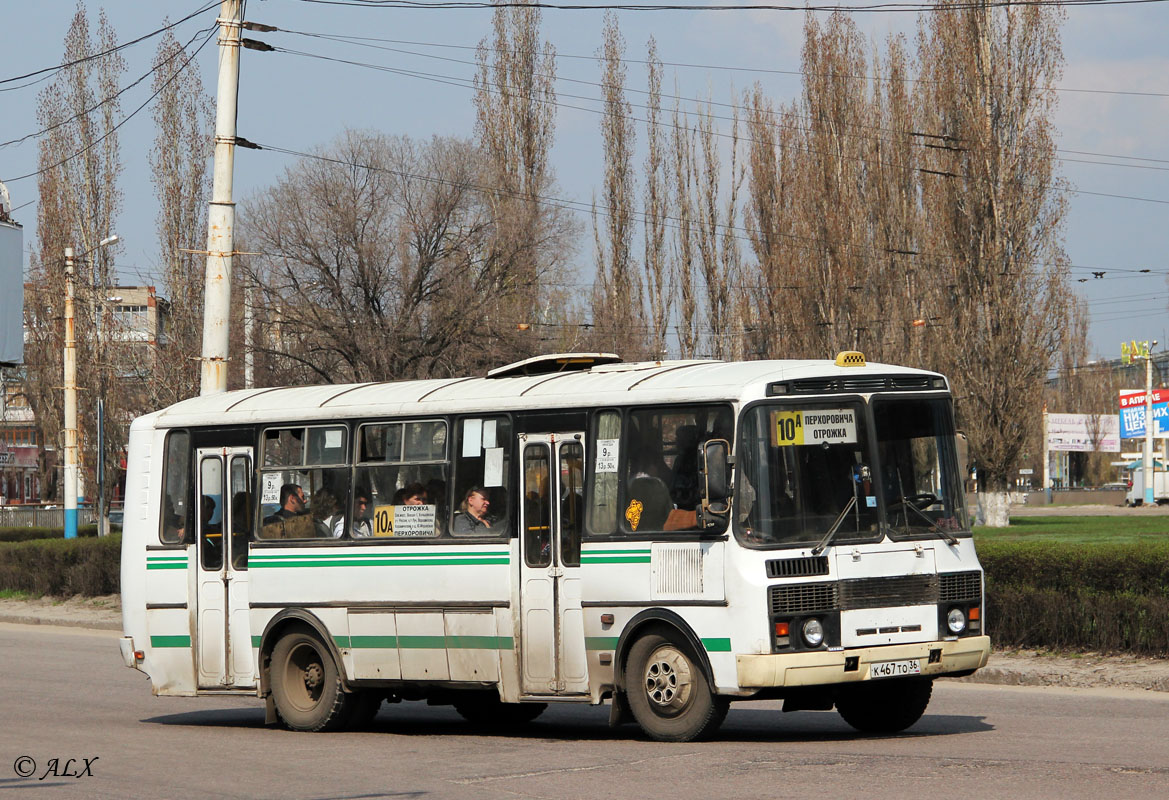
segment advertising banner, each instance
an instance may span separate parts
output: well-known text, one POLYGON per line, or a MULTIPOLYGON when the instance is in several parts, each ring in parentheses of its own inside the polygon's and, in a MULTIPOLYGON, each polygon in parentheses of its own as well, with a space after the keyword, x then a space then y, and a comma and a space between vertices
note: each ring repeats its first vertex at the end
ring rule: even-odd
POLYGON ((1086 414, 1058 414, 1052 413, 1048 415, 1047 436, 1048 450, 1084 452, 1098 451, 1107 452, 1120 452, 1120 420, 1111 414, 1090 415, 1086 414))
MULTIPOLYGON (((1119 398, 1119 417, 1120 437, 1124 439, 1133 438, 1143 438, 1145 434, 1145 392, 1141 390, 1121 390, 1119 398)), ((1169 390, 1156 388, 1153 392, 1153 412, 1154 424, 1153 437, 1158 438, 1169 438, 1169 390)))

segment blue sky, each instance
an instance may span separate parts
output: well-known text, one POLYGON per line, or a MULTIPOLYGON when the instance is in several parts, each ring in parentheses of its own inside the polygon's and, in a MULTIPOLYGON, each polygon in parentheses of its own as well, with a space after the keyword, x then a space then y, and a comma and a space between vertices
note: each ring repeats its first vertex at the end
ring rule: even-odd
MULTIPOLYGON (((1169 2, 1144 4, 1070 7, 1064 27, 1065 68, 1056 118, 1062 173, 1081 194, 1071 194, 1065 244, 1073 265, 1072 288, 1090 301, 1092 355, 1117 357, 1122 339, 1169 339, 1169 99, 1169 2), (1160 200, 1148 202, 1099 194, 1160 200)), ((243 52, 238 135, 259 143, 303 152, 326 143, 347 126, 419 137, 473 134, 474 114, 471 89, 434 80, 440 75, 467 81, 474 73, 472 47, 490 32, 490 10, 411 10, 333 6, 295 0, 248 0, 246 18, 292 31, 399 40, 416 44, 373 43, 402 52, 340 44, 286 32, 248 35, 285 48, 430 74, 429 80, 280 53, 243 52)), ((798 78, 752 70, 799 71, 802 11, 622 12, 619 17, 631 60, 643 58, 646 39, 655 36, 662 61, 738 68, 666 67, 665 90, 727 103, 759 79, 776 102, 789 102, 798 90, 798 78)), ((124 209, 115 228, 122 241, 116 256, 123 283, 150 277, 157 253, 154 198, 146 158, 155 133, 147 108, 122 127, 124 209)), ((35 3, 6 2, 0 34, 0 80, 61 62, 63 38, 76 5, 71 0, 41 0, 35 3)), ((558 110, 556 147, 552 159, 563 197, 588 203, 602 170, 597 114, 563 107, 558 110)), ((596 10, 545 10, 543 31, 559 52, 558 77, 598 82, 600 69, 592 58, 600 44, 603 14, 596 10)), ((122 41, 145 34, 206 4, 200 0, 111 0, 87 3, 94 30, 99 8, 104 8, 122 41)), ((0 142, 36 132, 36 86, 0 92, 0 142)), ((237 200, 270 183, 292 160, 272 152, 237 151, 235 187, 237 200)), ((27 250, 36 242, 35 203, 35 178, 8 183, 27 250)), ((0 148, 0 181, 35 171, 37 146, 32 141, 0 148)), ((891 31, 913 32, 916 14, 856 14, 863 31, 878 40, 891 31)), ((148 71, 156 39, 125 50, 127 65, 123 85, 148 71)), ((563 104, 594 108, 599 104, 565 95, 598 96, 597 86, 562 81, 558 87, 563 104)), ((589 220, 583 216, 578 281, 591 281, 589 220)), ((216 57, 213 41, 198 56, 205 86, 214 92, 216 57)), ((182 42, 214 20, 214 8, 178 29, 182 42)), ((124 97, 123 113, 129 113, 149 96, 149 79, 124 97)), ((627 86, 644 89, 644 69, 631 63, 627 86)))

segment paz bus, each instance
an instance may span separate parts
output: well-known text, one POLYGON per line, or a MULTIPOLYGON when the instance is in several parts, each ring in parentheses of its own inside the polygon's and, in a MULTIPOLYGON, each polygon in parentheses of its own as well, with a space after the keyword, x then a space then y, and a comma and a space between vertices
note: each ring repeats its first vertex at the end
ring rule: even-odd
POLYGON ((862 353, 842 352, 835 360, 623 362, 612 354, 549 354, 493 370, 481 377, 243 390, 194 398, 135 420, 130 431, 121 574, 124 664, 149 675, 155 695, 249 694, 265 702, 267 722, 310 732, 365 726, 386 701, 448 704, 477 724, 512 725, 531 721, 552 702, 610 703, 610 723, 636 722, 654 740, 685 741, 714 734, 732 701, 781 699, 785 710, 833 710, 861 732, 896 732, 924 714, 936 677, 968 675, 986 664, 991 644, 983 629, 983 575, 972 540, 947 380, 929 371, 867 363, 862 353))

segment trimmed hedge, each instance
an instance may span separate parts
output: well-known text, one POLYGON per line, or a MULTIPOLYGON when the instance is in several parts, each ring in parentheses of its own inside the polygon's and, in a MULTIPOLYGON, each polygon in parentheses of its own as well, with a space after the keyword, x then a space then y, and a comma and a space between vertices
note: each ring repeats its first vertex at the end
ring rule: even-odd
MULTIPOLYGON (((41 527, 0 527, 0 542, 19 542, 43 539, 64 538, 64 528, 41 527)), ((78 526, 78 537, 97 537, 97 524, 78 526)))
POLYGON ((1122 545, 1069 545, 1052 542, 987 542, 978 545, 978 554, 987 574, 986 625, 994 644, 1002 646, 1118 652, 1157 656, 1169 655, 1169 542, 1122 545))
POLYGON ((121 537, 120 533, 100 538, 50 539, 0 544, 0 589, 23 591, 38 595, 70 596, 74 595, 95 596, 119 592, 121 537))

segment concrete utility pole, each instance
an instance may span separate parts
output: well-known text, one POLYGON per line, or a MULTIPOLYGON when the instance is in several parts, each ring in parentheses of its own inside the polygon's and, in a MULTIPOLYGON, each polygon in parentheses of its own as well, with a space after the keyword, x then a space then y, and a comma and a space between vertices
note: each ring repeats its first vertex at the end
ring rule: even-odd
POLYGON ((242 14, 242 0, 222 0, 220 13, 219 60, 213 182, 213 196, 209 206, 203 338, 201 365, 201 396, 226 391, 229 342, 230 285, 234 244, 234 204, 232 197, 242 14))
POLYGON ((65 539, 77 538, 78 462, 78 452, 76 362, 76 346, 74 312, 74 272, 73 249, 67 246, 64 251, 65 259, 66 292, 65 303, 65 337, 63 357, 64 369, 64 449, 65 461, 63 474, 65 506, 64 515, 65 539))

